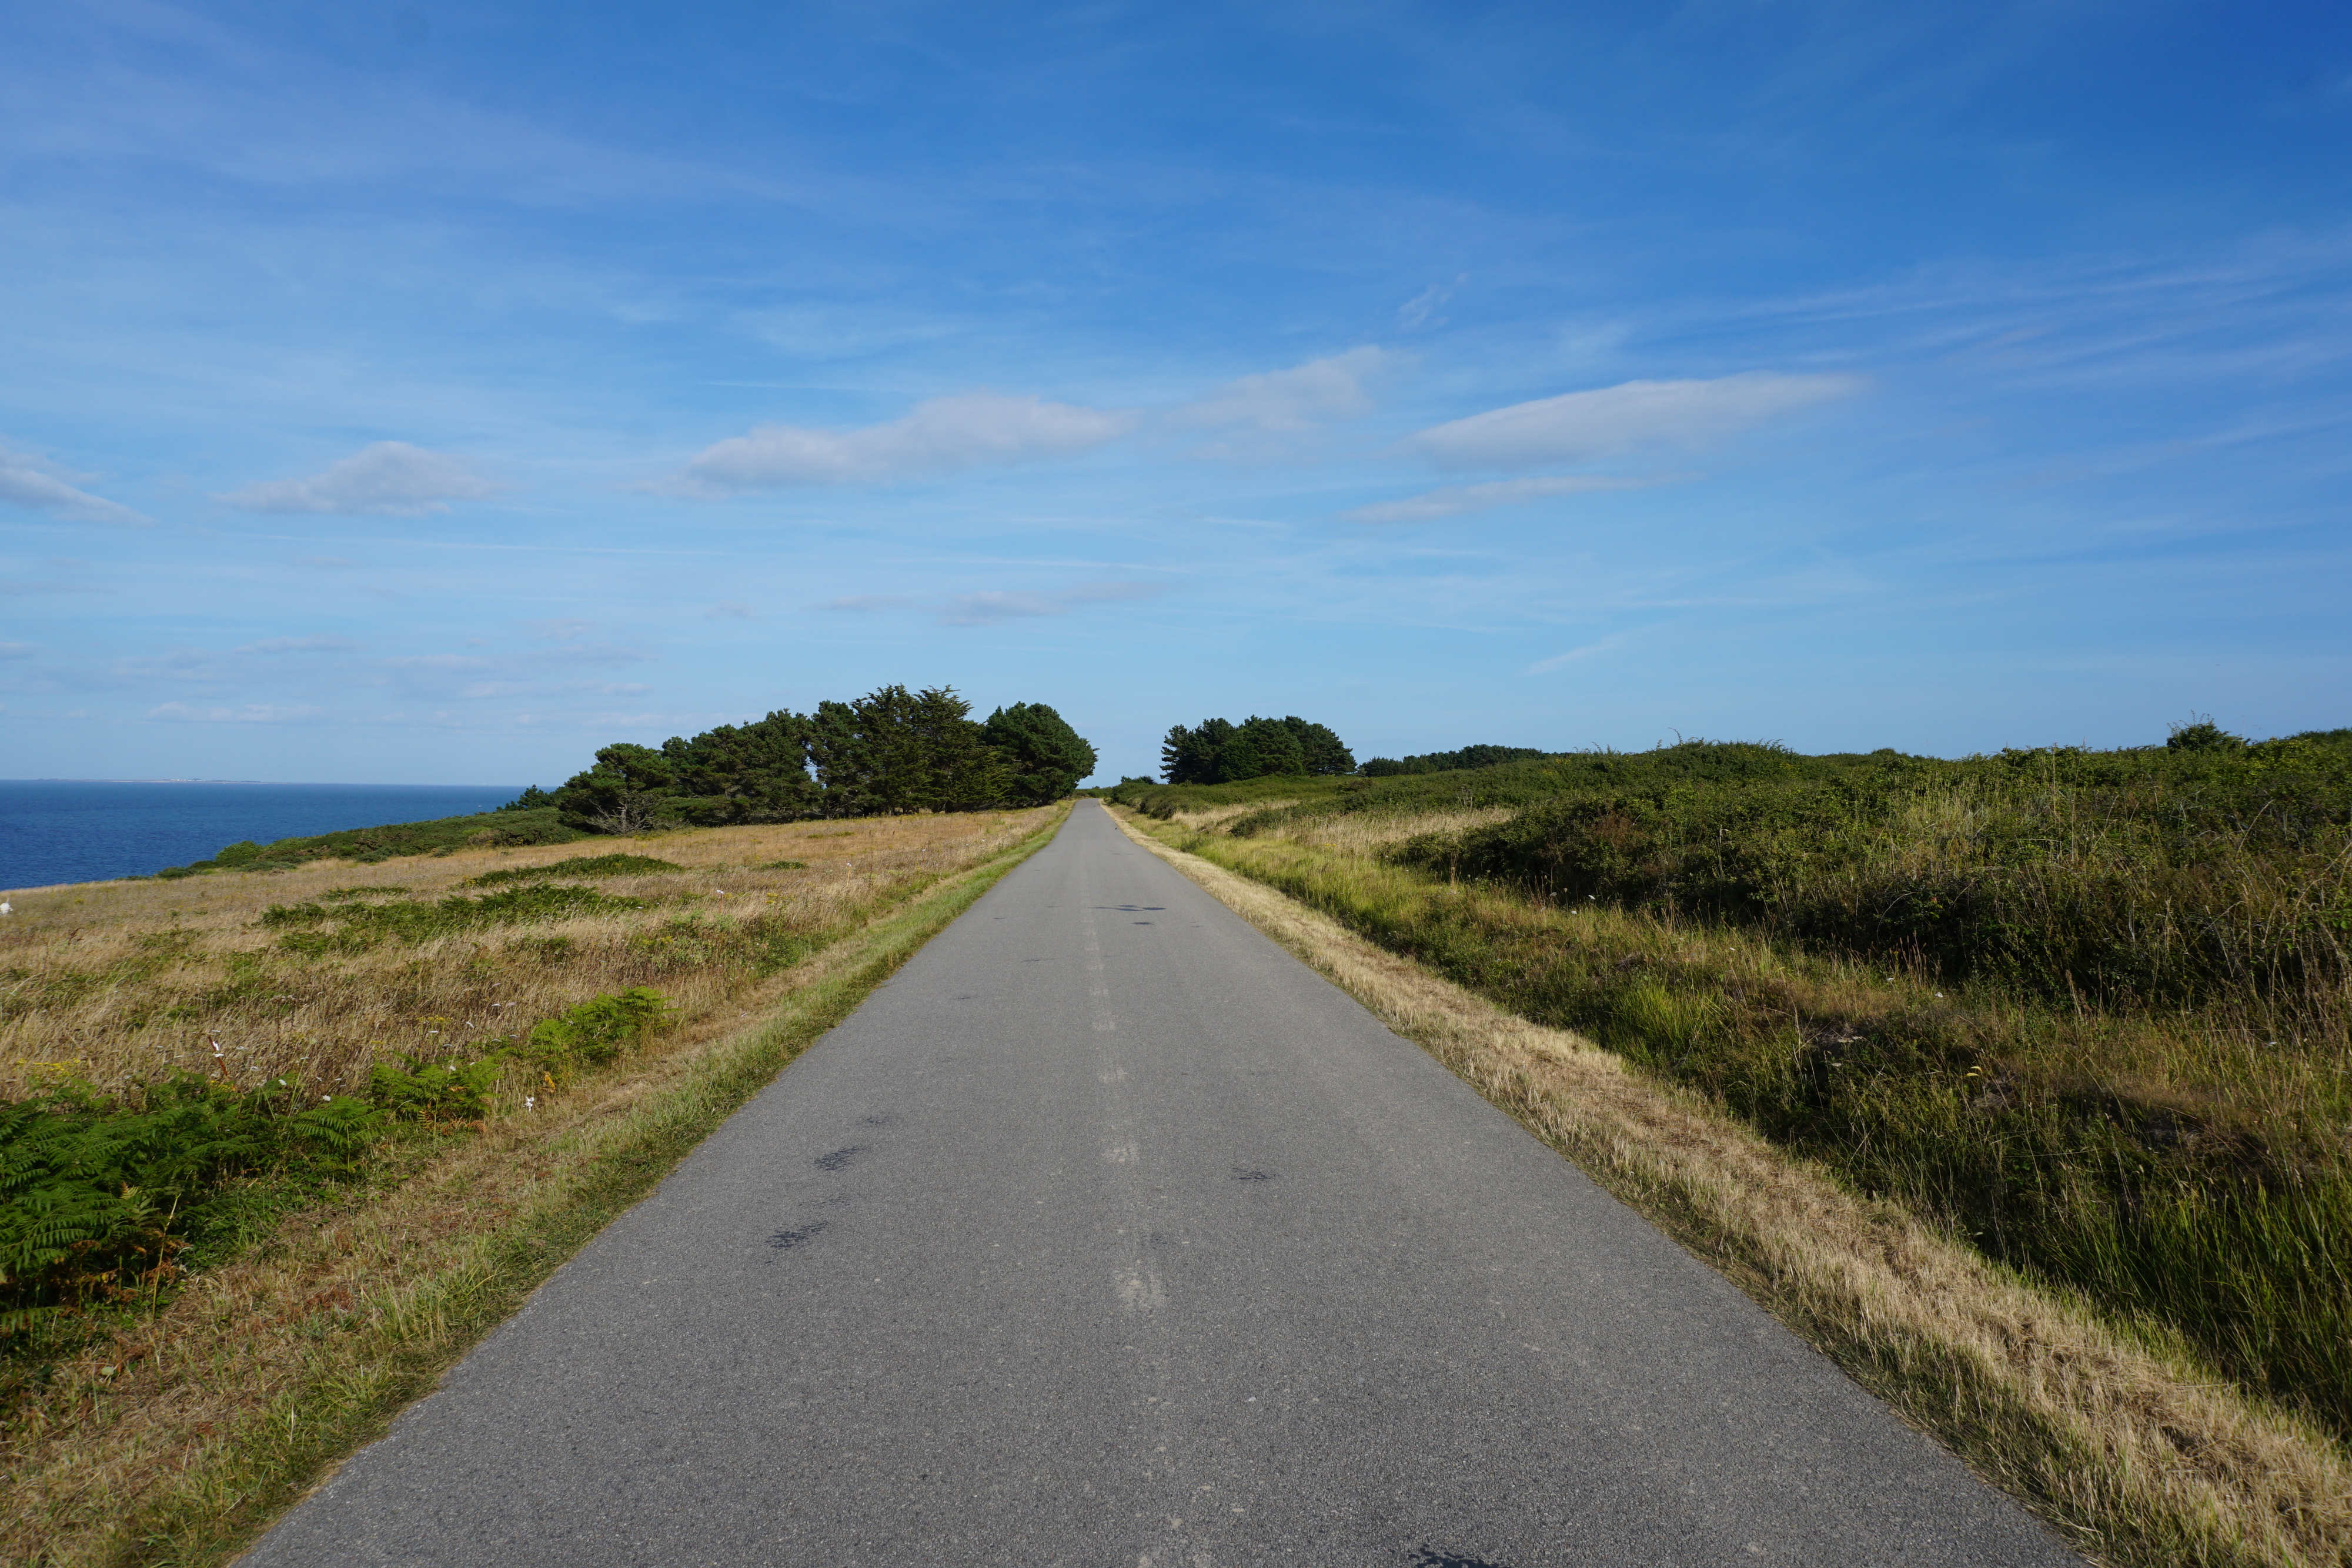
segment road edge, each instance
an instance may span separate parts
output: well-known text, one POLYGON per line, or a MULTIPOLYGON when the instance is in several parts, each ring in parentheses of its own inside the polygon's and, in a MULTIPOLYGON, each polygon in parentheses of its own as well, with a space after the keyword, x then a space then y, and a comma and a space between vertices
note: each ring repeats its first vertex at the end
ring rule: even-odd
POLYGON ((223 1444, 137 1508, 99 1562, 125 1568, 205 1568, 235 1562, 289 1510, 331 1478, 349 1458, 383 1435, 406 1406, 433 1392, 444 1374, 522 1307, 531 1293, 613 1221, 645 1197, 717 1128, 852 1012, 930 939, 1048 842, 1067 821, 1067 812, 993 858, 950 877, 826 949, 814 962, 818 972, 758 1022, 702 1050, 674 1083, 635 1101, 620 1116, 583 1136, 579 1164, 534 1201, 483 1232, 462 1262, 409 1283, 378 1306, 376 1331, 345 1355, 325 1357, 297 1389, 273 1403, 241 1440, 223 1444))
POLYGON ((2033 1513, 2078 1552, 2113 1568, 2169 1568, 2178 1564, 2321 1568, 2352 1563, 2352 1532, 2344 1528, 2352 1468, 2292 1422, 2213 1385, 2205 1369, 2174 1363, 2118 1333, 2082 1302, 2037 1287, 1941 1237, 1895 1205, 1861 1198, 1685 1091, 1655 1081, 1580 1036, 1514 1016, 1239 871, 1184 852, 1106 804, 1120 830, 1368 1009, 1779 1319, 1895 1412, 2033 1513), (2247 1473, 2290 1485, 2246 1484, 2247 1473))

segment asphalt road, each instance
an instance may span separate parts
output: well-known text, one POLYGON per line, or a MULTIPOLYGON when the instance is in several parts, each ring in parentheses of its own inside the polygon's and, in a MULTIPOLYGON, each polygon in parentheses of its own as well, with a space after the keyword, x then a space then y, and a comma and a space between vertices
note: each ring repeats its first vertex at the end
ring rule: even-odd
POLYGON ((2024 1515, 1528 1134, 1081 802, 1057 840, 995 888, 553 1279, 425 1400, 268 1534, 245 1561, 258 1565, 1095 1565, 1205 1568, 1262 1563, 1406 1565, 2055 1564, 2077 1563, 2024 1515))

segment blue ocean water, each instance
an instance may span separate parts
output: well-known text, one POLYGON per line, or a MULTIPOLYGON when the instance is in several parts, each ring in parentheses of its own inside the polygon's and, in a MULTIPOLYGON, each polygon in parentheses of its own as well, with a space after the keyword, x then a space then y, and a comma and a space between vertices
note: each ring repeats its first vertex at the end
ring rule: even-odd
POLYGON ((259 842, 347 829, 424 821, 488 810, 515 799, 520 786, 421 786, 42 780, 0 780, 0 891, 149 873, 207 858, 229 843, 248 840, 259 842))

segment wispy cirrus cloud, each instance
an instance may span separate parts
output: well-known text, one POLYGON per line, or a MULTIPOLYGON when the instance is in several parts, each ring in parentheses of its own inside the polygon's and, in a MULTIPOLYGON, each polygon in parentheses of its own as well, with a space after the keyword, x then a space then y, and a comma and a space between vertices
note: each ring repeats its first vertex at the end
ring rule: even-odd
POLYGON ((125 525, 145 525, 151 520, 131 509, 80 488, 75 481, 88 482, 89 476, 72 474, 35 455, 0 445, 0 499, 23 507, 50 512, 71 520, 125 525))
POLYGON ((1560 496, 1638 488, 1666 482, 1663 479, 1633 478, 1595 475, 1540 476, 1434 489, 1398 500, 1370 505, 1340 513, 1343 519, 1370 524, 1419 522, 1467 514, 1560 496))
POLYGON ((835 599, 823 607, 828 610, 856 612, 910 611, 929 612, 938 624, 948 626, 985 626, 1010 620, 1065 615, 1086 605, 1139 600, 1161 592, 1160 585, 1131 582, 1100 582, 1055 591, 982 591, 932 597, 897 595, 862 595, 835 599))
POLYGON ((1132 414, 985 391, 927 400, 898 420, 843 432, 782 424, 762 425, 708 447, 655 489, 712 499, 785 486, 882 484, 1083 453, 1112 441, 1135 427, 1132 414))
POLYGON ((1632 641, 1633 632, 1613 633, 1589 644, 1585 644, 1533 663, 1520 672, 1524 676, 1548 673, 1572 664, 1612 652, 1632 641))
POLYGON ((1407 439, 1405 445, 1445 469, 1513 468, 1609 458, 1660 448, 1694 450, 1714 445, 1745 430, 1820 404, 1856 395, 1867 385, 1862 377, 1839 374, 1791 374, 1755 371, 1708 380, 1641 381, 1523 402, 1431 427, 1407 439))
POLYGON ((455 458, 396 440, 375 443, 311 476, 252 483, 215 497, 242 509, 259 513, 352 515, 416 515, 447 512, 451 501, 479 499, 497 494, 503 486, 480 476, 455 458))

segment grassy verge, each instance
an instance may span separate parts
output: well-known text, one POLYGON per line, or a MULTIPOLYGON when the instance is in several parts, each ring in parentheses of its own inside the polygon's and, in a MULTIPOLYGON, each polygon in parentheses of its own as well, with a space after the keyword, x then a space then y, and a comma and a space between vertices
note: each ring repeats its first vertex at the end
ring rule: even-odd
POLYGON ((1532 1020, 1576 1030, 1663 1076, 1704 1092, 1783 1147, 1822 1162, 1862 1192, 1895 1196, 1988 1254, 2189 1341, 2229 1376, 2352 1437, 2352 756, 2329 737, 2246 745, 2212 732, 2198 747, 2104 752, 2020 752, 1949 761, 1885 755, 1806 758, 1770 746, 1704 743, 1370 782, 1335 796, 1256 806, 1214 789, 1127 791, 1152 817, 1210 831, 1196 845, 1532 1020))
POLYGON ((1690 1248, 1987 1478, 2019 1497, 2095 1559, 2116 1564, 2294 1564, 2300 1568, 2352 1563, 2352 1464, 2324 1430, 2293 1411, 2245 1396, 2160 1324, 2120 1322, 2075 1292, 2036 1285, 1906 1204, 1862 1190, 1824 1164, 1776 1146, 1718 1098, 1513 1009, 1509 985, 1460 986, 1432 970, 1463 968, 1470 907, 1486 896, 1496 919, 1528 919, 1528 904, 1297 841, 1235 839, 1126 818, 1129 831, 1320 971, 1690 1248), (1425 965, 1398 949, 1428 951, 1441 928, 1456 939, 1425 965))
POLYGON ((190 1281, 163 1311, 81 1352, 11 1412, 5 1442, 7 1508, 0 1512, 0 1560, 42 1567, 224 1562, 352 1449, 368 1441, 545 1278, 948 923, 1051 836, 1062 810, 1031 815, 1016 842, 988 844, 986 858, 902 884, 885 908, 759 989, 732 997, 739 1012, 688 1019, 662 1048, 582 1079, 551 1103, 488 1116, 476 1131, 407 1148, 397 1178, 281 1224, 266 1245, 190 1281))

